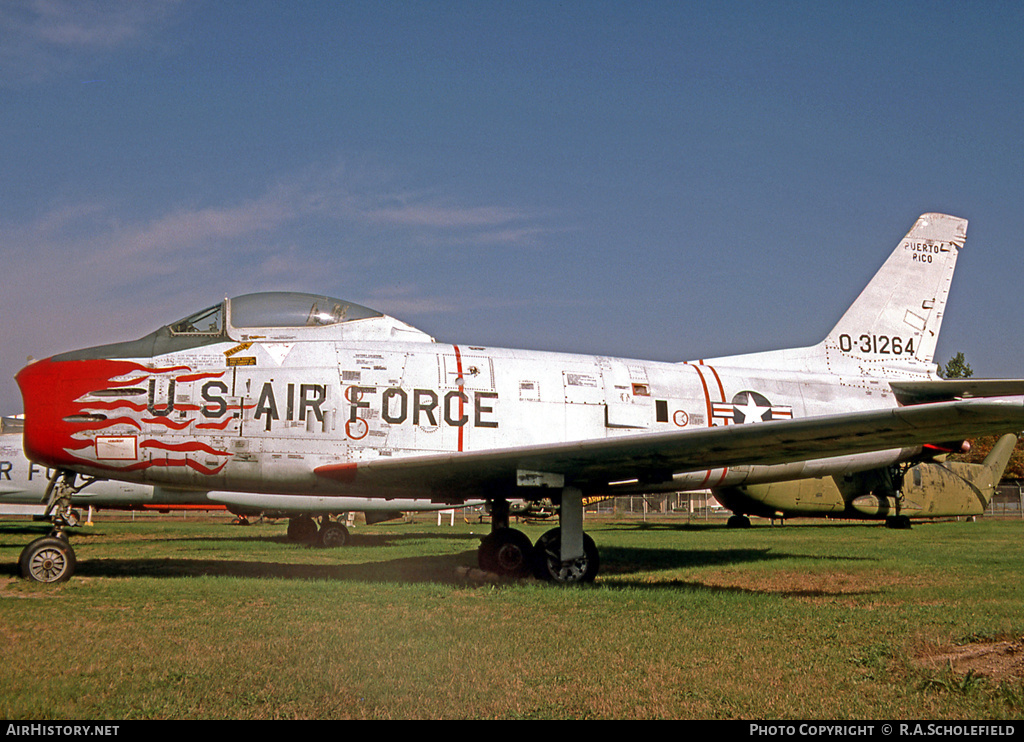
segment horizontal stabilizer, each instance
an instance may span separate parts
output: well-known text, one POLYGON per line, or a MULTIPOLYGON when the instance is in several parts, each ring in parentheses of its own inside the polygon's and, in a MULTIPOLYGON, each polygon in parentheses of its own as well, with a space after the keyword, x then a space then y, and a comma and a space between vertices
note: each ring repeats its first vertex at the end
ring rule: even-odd
POLYGON ((961 399, 1011 397, 1024 395, 1024 379, 966 379, 908 381, 894 381, 889 383, 899 403, 905 405, 912 405, 930 402, 951 401, 961 399))

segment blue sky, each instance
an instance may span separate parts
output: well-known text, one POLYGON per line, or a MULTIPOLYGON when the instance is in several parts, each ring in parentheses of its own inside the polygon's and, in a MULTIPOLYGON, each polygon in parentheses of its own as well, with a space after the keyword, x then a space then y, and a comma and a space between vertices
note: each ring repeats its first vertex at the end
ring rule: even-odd
POLYGON ((1024 5, 1019 2, 307 2, 7 0, 0 13, 0 412, 21 411, 14 375, 28 358, 141 335, 227 296, 261 290, 301 290, 343 297, 399 317, 444 341, 676 360, 811 344, 824 336, 921 212, 944 211, 971 220, 938 349, 938 361, 962 350, 978 376, 1024 377, 1024 347, 1020 341, 1024 187, 1024 5))

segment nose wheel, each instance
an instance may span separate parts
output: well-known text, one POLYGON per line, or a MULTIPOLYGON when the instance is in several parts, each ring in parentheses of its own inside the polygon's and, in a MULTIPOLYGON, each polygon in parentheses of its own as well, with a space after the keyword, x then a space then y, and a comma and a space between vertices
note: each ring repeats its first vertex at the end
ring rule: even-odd
POLYGON ((74 572, 76 564, 75 554, 65 537, 47 536, 33 541, 23 550, 19 560, 20 571, 23 578, 42 583, 58 583, 67 581, 74 572))

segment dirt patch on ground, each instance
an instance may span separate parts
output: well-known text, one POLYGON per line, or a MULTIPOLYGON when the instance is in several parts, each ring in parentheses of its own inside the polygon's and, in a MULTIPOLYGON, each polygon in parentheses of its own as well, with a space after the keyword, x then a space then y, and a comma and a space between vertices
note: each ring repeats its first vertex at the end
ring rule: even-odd
POLYGON ((932 652, 925 653, 916 659, 921 666, 934 669, 948 668, 957 675, 965 675, 969 673, 999 681, 1024 679, 1024 637, 1013 640, 972 644, 951 648, 938 648, 932 652))
POLYGON ((30 583, 25 580, 17 578, 0 578, 0 598, 25 598, 32 599, 48 597, 50 593, 35 591, 25 588, 37 585, 37 583, 30 583))

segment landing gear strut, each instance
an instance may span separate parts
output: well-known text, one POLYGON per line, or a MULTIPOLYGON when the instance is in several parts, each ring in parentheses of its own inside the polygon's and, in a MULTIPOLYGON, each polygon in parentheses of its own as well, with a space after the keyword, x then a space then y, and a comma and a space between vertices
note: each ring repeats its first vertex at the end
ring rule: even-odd
POLYGON ((895 514, 886 518, 885 522, 886 528, 906 530, 911 528, 910 518, 900 513, 904 498, 902 488, 906 470, 905 466, 897 465, 890 468, 888 472, 888 478, 885 484, 887 494, 891 494, 895 503, 895 514))
POLYGON ((51 519, 53 527, 49 535, 33 540, 23 550, 19 558, 19 569, 23 578, 44 583, 58 583, 66 581, 73 575, 76 565, 75 553, 70 544, 65 528, 78 523, 77 513, 72 509, 72 496, 95 480, 86 478, 81 485, 75 485, 76 473, 57 470, 50 479, 46 492, 46 513, 51 519))

